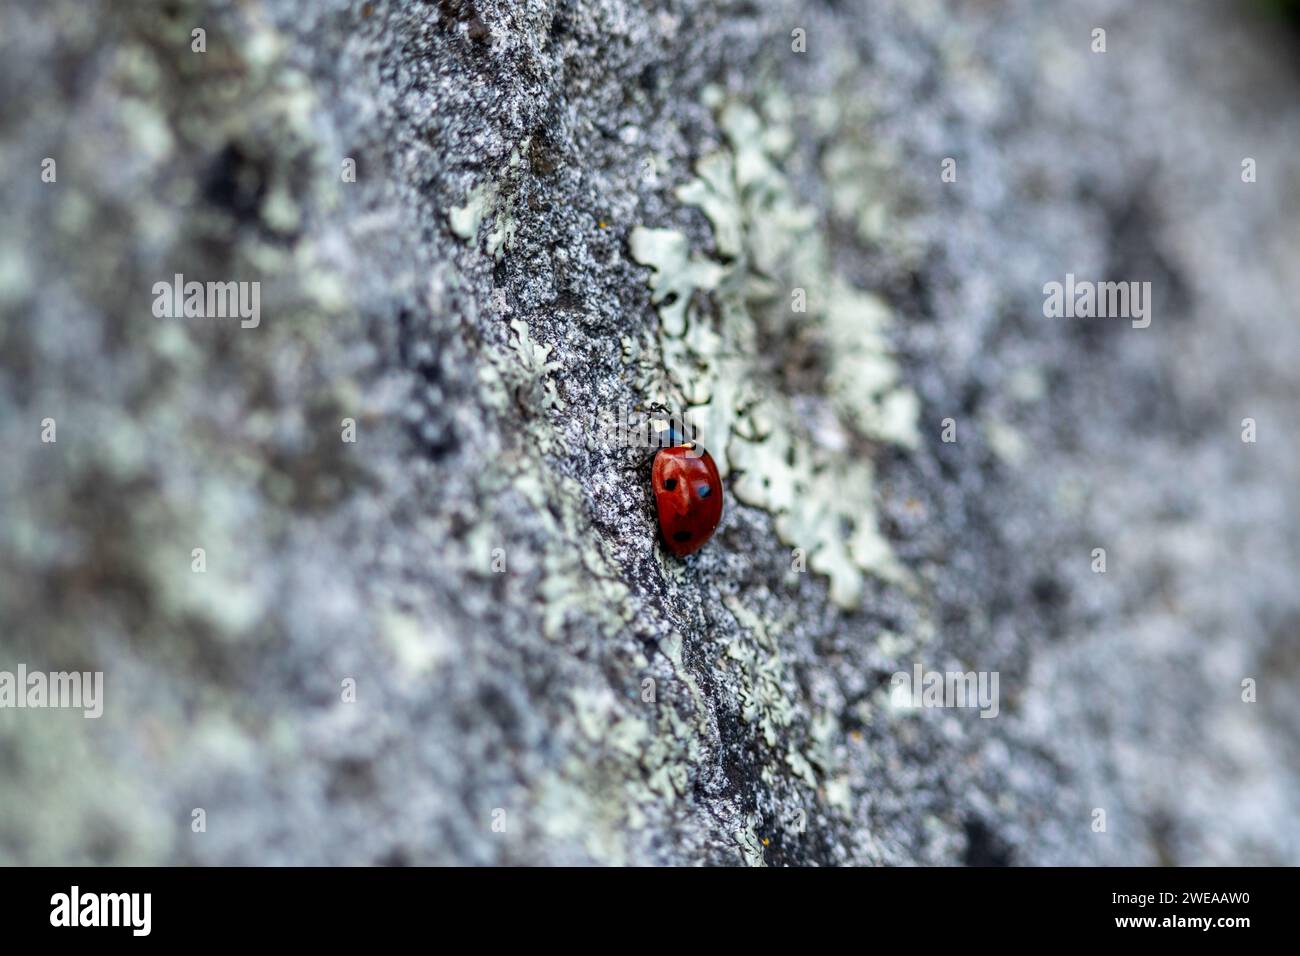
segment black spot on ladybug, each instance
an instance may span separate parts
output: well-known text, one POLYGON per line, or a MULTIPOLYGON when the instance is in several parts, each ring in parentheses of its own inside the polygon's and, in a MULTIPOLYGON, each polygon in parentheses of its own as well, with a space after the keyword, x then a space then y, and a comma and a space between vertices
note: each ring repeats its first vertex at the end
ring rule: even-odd
POLYGON ((670 478, 665 480, 664 485, 665 489, 669 491, 675 490, 677 483, 677 478, 670 478))
POLYGON ((697 491, 700 498, 707 498, 711 493, 711 489, 707 484, 698 485, 697 491))
POLYGON ((673 536, 674 540, 680 542, 687 542, 691 537, 690 532, 684 531, 678 531, 673 536))

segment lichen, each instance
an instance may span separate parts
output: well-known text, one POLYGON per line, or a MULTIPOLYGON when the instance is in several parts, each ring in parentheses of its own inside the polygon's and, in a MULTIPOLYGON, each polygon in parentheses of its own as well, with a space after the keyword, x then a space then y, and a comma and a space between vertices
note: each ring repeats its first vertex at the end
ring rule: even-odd
POLYGON ((562 367, 560 363, 548 359, 553 347, 538 342, 530 337, 528 324, 516 318, 509 323, 517 336, 511 343, 520 359, 519 364, 507 366, 509 377, 518 391, 525 392, 520 398, 532 407, 542 409, 563 409, 565 404, 558 394, 553 380, 549 378, 550 373, 562 367))
MULTIPOLYGON (((800 709, 783 688, 783 665, 777 644, 769 632, 769 626, 738 599, 729 596, 723 601, 744 633, 751 635, 749 640, 739 639, 730 643, 727 653, 729 658, 737 662, 741 670, 739 695, 742 719, 755 726, 766 746, 781 754, 782 761, 811 789, 817 787, 818 781, 811 764, 800 748, 797 735, 789 732, 800 709)), ((770 767, 765 769, 765 776, 772 782, 770 767)))
MULTIPOLYGON (((555 471, 547 460, 561 439, 552 411, 564 407, 550 376, 563 366, 552 358, 552 347, 534 340, 526 323, 516 319, 509 323, 514 332, 505 349, 489 350, 480 378, 488 404, 505 411, 512 404, 523 405, 522 434, 492 472, 480 478, 480 498, 492 503, 507 489, 523 497, 535 529, 536 561, 542 634, 549 642, 564 642, 575 628, 592 629, 609 643, 624 635, 639 613, 638 601, 624 582, 626 573, 588 526, 585 490, 576 480, 555 471)), ((553 837, 581 833, 601 860, 622 860, 628 833, 638 831, 690 793, 692 773, 702 760, 707 702, 683 660, 681 634, 665 636, 661 648, 677 680, 665 682, 653 700, 615 694, 610 689, 575 691, 572 696, 574 725, 590 749, 589 759, 548 775, 538 789, 563 793, 564 812, 541 823, 553 837)), ((634 673, 646 674, 652 662, 638 652, 630 662, 634 673)), ((491 543, 485 539, 468 550, 481 556, 491 543)), ((490 528, 494 522, 490 504, 480 527, 490 528)))
POLYGON ((448 215, 449 223, 454 234, 468 242, 473 242, 477 237, 481 221, 492 208, 495 200, 495 188, 490 184, 485 183, 476 187, 469 192, 463 205, 449 210, 448 215))
POLYGON ((515 188, 521 175, 521 157, 527 154, 531 140, 527 139, 512 149, 510 159, 497 178, 482 182, 468 191, 463 205, 450 208, 446 213, 452 233, 473 246, 477 243, 481 224, 490 220, 492 225, 484 240, 484 247, 493 260, 500 261, 504 253, 514 248, 518 224, 515 212, 515 188))
MULTIPOLYGON (((770 97, 772 117, 712 90, 706 98, 715 107, 726 145, 697 162, 696 177, 676 190, 678 200, 700 209, 713 227, 714 255, 693 251, 686 235, 674 230, 639 227, 632 231, 629 248, 634 259, 652 269, 649 281, 661 321, 659 344, 670 387, 685 408, 685 419, 698 429, 740 501, 772 513, 782 542, 805 552, 810 568, 829 577, 831 598, 847 610, 859 605, 864 573, 898 581, 908 577, 878 530, 873 502, 875 486, 873 466, 855 446, 860 440, 916 448, 919 401, 903 382, 888 341, 895 314, 881 298, 857 287, 834 269, 815 209, 801 202, 782 167, 794 140, 778 95, 770 97), (773 377, 770 343, 796 343, 813 351, 823 372, 823 389, 754 387, 773 377), (711 310, 697 308, 697 293, 708 294, 711 310)), ((843 141, 834 145, 842 152, 865 148, 843 141)))

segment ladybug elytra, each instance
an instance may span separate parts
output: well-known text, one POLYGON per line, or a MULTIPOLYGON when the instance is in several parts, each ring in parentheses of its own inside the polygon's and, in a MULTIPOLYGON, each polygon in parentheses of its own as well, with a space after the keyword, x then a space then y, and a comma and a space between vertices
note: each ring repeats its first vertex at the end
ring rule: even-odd
POLYGON ((723 508, 723 488, 717 467, 709 453, 693 441, 659 450, 655 455, 652 470, 652 483, 661 530, 669 549, 680 558, 696 551, 707 542, 720 522, 723 508))

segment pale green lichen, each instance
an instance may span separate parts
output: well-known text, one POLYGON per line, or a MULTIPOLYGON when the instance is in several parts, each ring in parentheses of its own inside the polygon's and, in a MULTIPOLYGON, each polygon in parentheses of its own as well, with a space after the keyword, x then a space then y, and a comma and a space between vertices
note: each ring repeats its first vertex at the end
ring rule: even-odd
POLYGON ((513 248, 518 225, 515 215, 514 191, 508 187, 510 183, 516 182, 521 170, 521 157, 527 154, 531 139, 526 139, 513 149, 508 163, 497 180, 483 182, 469 191, 463 205, 449 209, 447 215, 452 232, 471 245, 477 242, 481 223, 491 218, 491 228, 484 239, 484 248, 493 259, 499 261, 504 253, 513 248))
MULTIPOLYGON (((809 567, 831 578, 831 596, 846 608, 857 604, 864 570, 886 575, 901 573, 876 528, 871 500, 875 486, 870 462, 847 452, 853 436, 908 445, 914 438, 915 400, 900 383, 886 343, 892 315, 884 305, 832 272, 814 212, 798 202, 776 161, 790 145, 788 130, 764 124, 746 107, 731 105, 719 112, 730 147, 700 161, 699 177, 680 191, 680 198, 701 208, 714 226, 716 255, 693 251, 687 237, 673 230, 635 229, 630 239, 633 257, 652 266, 652 297, 662 320, 657 340, 627 338, 621 343, 633 373, 650 380, 656 367, 641 357, 657 345, 667 377, 649 396, 682 399, 741 500, 772 511, 781 538, 807 550, 809 567), (759 353, 764 340, 804 334, 819 342, 826 360, 826 427, 814 434, 796 415, 793 400, 763 387, 759 353), (810 290, 807 314, 789 312, 789 288, 797 284, 810 290), (696 313, 702 294, 715 305, 716 322, 696 313)), ((554 384, 562 365, 521 319, 514 320, 504 349, 490 350, 480 374, 491 406, 524 408, 523 433, 498 458, 498 475, 484 479, 484 501, 507 489, 524 497, 536 526, 529 566, 538 571, 542 632, 550 641, 563 642, 576 626, 616 638, 640 610, 618 564, 589 528, 583 487, 547 465, 562 438, 551 411, 565 407, 554 384)), ((623 853, 625 830, 636 830, 692 794, 692 776, 706 756, 713 707, 683 659, 683 637, 673 632, 658 647, 672 666, 673 682, 653 701, 588 689, 573 695, 574 731, 595 748, 583 765, 547 777, 603 829, 604 855, 623 853)), ((827 715, 813 728, 803 714, 778 648, 782 623, 765 620, 735 597, 725 601, 739 627, 724 651, 741 716, 772 756, 758 768, 764 787, 786 792, 794 786, 799 807, 831 799, 840 810, 847 806, 848 786, 834 746, 839 726, 827 715)), ((456 234, 476 242, 488 217, 498 216, 484 249, 494 257, 509 247, 510 228, 503 223, 502 185, 480 186, 451 217, 456 234)), ((761 865, 764 844, 752 821, 733 831, 743 861, 761 865)), ((479 564, 495 542, 485 530, 468 550, 479 564)), ((681 562, 666 561, 661 568, 668 577, 689 577, 681 562)), ((553 826, 567 833, 578 819, 571 814, 553 826)), ((644 674, 652 663, 638 654, 634 665, 644 674)))
POLYGON ((553 346, 540 343, 530 337, 528 325, 521 320, 515 319, 509 324, 516 334, 511 343, 520 359, 518 364, 507 366, 507 376, 527 405, 538 409, 565 408, 565 404, 558 394, 554 381, 548 377, 552 372, 562 367, 560 363, 548 360, 553 346))
POLYGON ((504 250, 513 248, 517 226, 517 222, 514 216, 514 202, 513 197, 507 197, 497 215, 493 229, 488 235, 486 241, 486 250, 494 259, 499 260, 504 250))
POLYGON ((686 310, 696 289, 712 290, 724 271, 720 265, 690 254, 689 242, 684 235, 673 230, 636 228, 630 238, 630 247, 634 260, 653 267, 651 280, 652 302, 659 307, 664 333, 669 336, 679 336, 686 330, 686 310))
MULTIPOLYGON (((492 544, 493 504, 506 490, 524 497, 534 529, 529 564, 542 572, 539 587, 542 633, 548 641, 564 642, 573 627, 595 628, 605 641, 619 638, 639 613, 639 604, 623 580, 623 570, 605 550, 602 537, 589 531, 585 492, 579 482, 552 469, 546 458, 561 441, 550 409, 563 406, 549 377, 562 366, 551 358, 552 348, 534 340, 526 324, 514 319, 508 348, 490 351, 479 375, 488 404, 503 412, 513 404, 524 404, 523 434, 498 461, 498 467, 479 478, 487 512, 464 558, 483 569, 492 544)), ((664 640, 662 649, 681 685, 663 687, 654 701, 589 688, 572 693, 574 731, 586 741, 585 756, 545 774, 537 791, 556 795, 554 817, 548 812, 534 822, 550 835, 581 836, 596 857, 608 862, 623 861, 629 834, 641 829, 691 792, 691 774, 703 759, 708 703, 682 659, 682 636, 674 634, 664 640)), ((633 674, 647 674, 651 662, 638 650, 628 662, 633 674)))
POLYGON ((762 867, 766 865, 761 842, 751 823, 735 832, 734 837, 741 853, 742 859, 747 866, 756 867, 762 867))
POLYGON ((827 94, 818 104, 817 113, 824 132, 832 139, 821 160, 821 172, 828 187, 830 210, 836 220, 848 225, 862 242, 885 249, 901 262, 910 265, 916 262, 924 248, 911 225, 907 210, 916 202, 908 181, 897 175, 899 160, 881 143, 865 149, 864 143, 870 143, 870 106, 864 99, 841 90, 827 94))
MULTIPOLYGON (((712 225, 717 259, 691 249, 687 237, 674 230, 636 228, 629 237, 633 259, 651 267, 652 300, 661 315, 660 347, 670 393, 686 407, 684 418, 699 430, 724 475, 739 472, 733 486, 737 499, 773 513, 781 541, 806 553, 810 568, 829 577, 832 601, 844 608, 857 607, 865 572, 901 582, 907 578, 875 524, 873 465, 852 449, 853 437, 916 448, 919 400, 903 382, 887 341, 894 313, 879 297, 857 288, 835 271, 813 207, 801 203, 781 168, 793 141, 782 97, 769 96, 769 117, 711 90, 706 99, 716 108, 727 146, 699 160, 695 178, 677 190, 679 200, 701 209, 712 225), (801 394, 801 409, 777 387, 759 387, 774 356, 762 354, 771 342, 811 344, 824 368, 824 395, 801 394), (807 404, 829 406, 820 429, 809 428, 802 413, 807 404), (701 314, 692 306, 697 292, 710 295, 715 316, 701 314), (807 310, 796 312, 793 302, 801 293, 807 310)), ((841 142, 840 150, 865 149, 841 142)))
POLYGON ((985 439, 989 447, 1000 460, 1012 467, 1022 466, 1029 455, 1029 447, 1023 435, 1012 425, 996 415, 986 413, 980 420, 985 439))
MULTIPOLYGON (((756 727, 765 745, 781 753, 784 763, 810 788, 817 788, 818 779, 808 758, 794 741, 789 729, 795 722, 799 708, 783 687, 784 668, 778 648, 767 623, 735 597, 727 596, 723 602, 749 639, 737 638, 728 645, 727 656, 739 665, 741 680, 739 693, 742 719, 756 727)), ((768 766, 762 773, 769 784, 776 782, 768 766)))
POLYGON ((448 213, 449 223, 454 234, 468 242, 473 242, 477 237, 480 224, 484 217, 493 207, 496 196, 495 187, 489 183, 484 183, 470 191, 463 206, 451 208, 448 213))

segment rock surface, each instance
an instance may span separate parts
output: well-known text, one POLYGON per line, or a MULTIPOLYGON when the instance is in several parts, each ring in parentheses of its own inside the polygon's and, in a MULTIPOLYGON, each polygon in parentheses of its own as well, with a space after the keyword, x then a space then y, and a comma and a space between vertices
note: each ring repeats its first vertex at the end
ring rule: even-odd
POLYGON ((1295 453, 1300 255, 1296 36, 1266 13, 1202 3, 636 3, 629 0, 335 0, 140 4, 19 0, 0 14, 0 152, 7 226, 0 237, 0 669, 103 671, 105 712, 0 709, 0 863, 364 864, 1129 864, 1300 863, 1300 457, 1295 453), (712 543, 682 562, 658 543, 645 450, 609 441, 601 423, 626 411, 642 424, 657 406, 687 417, 726 472, 727 510, 712 543), (1043 316, 1043 286, 1066 277, 1152 283, 1151 324, 1043 316), (916 668, 998 675, 997 712, 903 707, 893 676, 916 668), (155 284, 259 281, 259 319, 157 317, 155 284))

